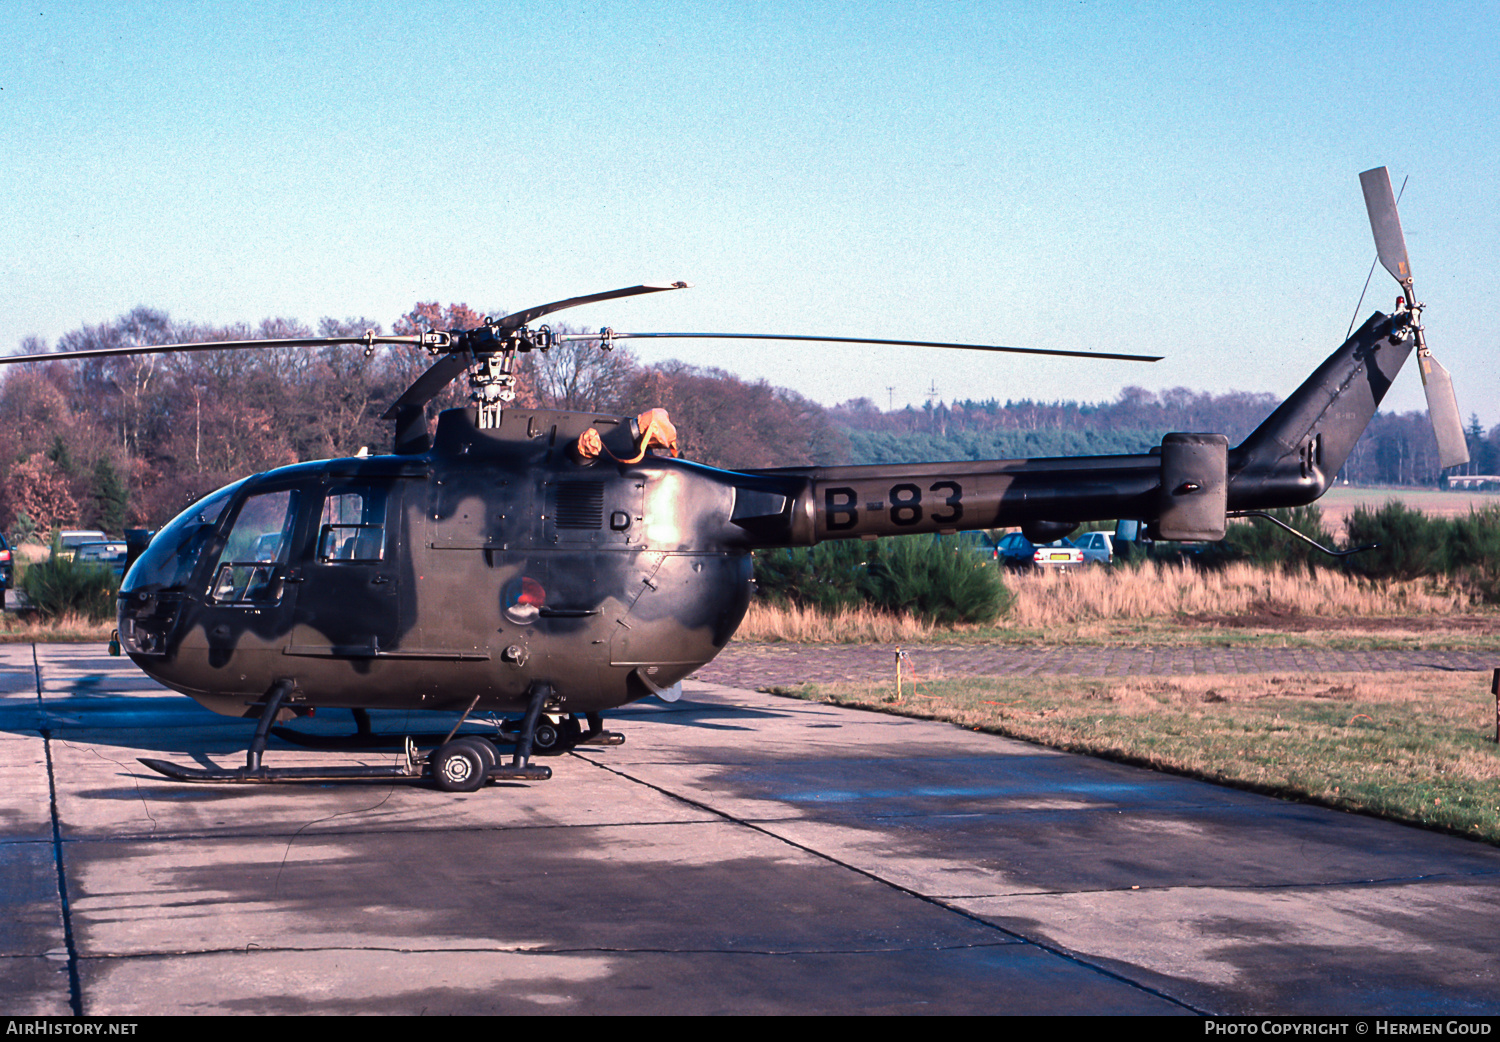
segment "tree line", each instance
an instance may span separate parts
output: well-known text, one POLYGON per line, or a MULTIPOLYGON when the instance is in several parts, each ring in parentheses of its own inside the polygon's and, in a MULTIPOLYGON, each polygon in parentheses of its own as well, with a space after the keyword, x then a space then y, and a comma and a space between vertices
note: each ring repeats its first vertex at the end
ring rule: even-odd
MULTIPOLYGON (((0 378, 0 530, 22 537, 58 526, 93 527, 116 533, 127 527, 158 527, 198 497, 251 473, 305 460, 390 451, 392 429, 380 415, 434 360, 418 347, 331 347, 177 352, 5 366, 0 378)), ((516 405, 630 415, 655 406, 667 407, 678 427, 684 455, 716 466, 755 467, 835 463, 847 457, 847 442, 824 409, 792 391, 677 362, 646 366, 620 345, 607 352, 585 341, 521 356, 516 405)), ((231 340, 358 336, 386 330, 370 318, 322 319, 315 328, 287 319, 214 327, 174 321, 163 311, 140 307, 111 322, 68 332, 50 348, 56 351, 231 340)), ((475 328, 484 315, 465 304, 419 303, 392 325, 393 335, 475 328)), ((428 407, 430 423, 441 409, 464 404, 468 387, 457 379, 428 407)), ((21 351, 46 357, 48 344, 27 337, 21 351)))
MULTIPOLYGON (((299 461, 389 450, 392 432, 379 415, 433 360, 417 347, 326 347, 182 352, 6 366, 0 377, 0 529, 16 536, 74 524, 118 533, 127 527, 158 527, 195 498, 251 473, 299 461)), ((827 409, 787 389, 676 361, 644 366, 622 345, 606 352, 586 341, 521 356, 516 404, 624 415, 664 406, 676 424, 685 457, 729 468, 1005 458, 1146 451, 1172 430, 1222 430, 1237 442, 1277 404, 1273 396, 1127 388, 1112 402, 965 401, 883 411, 864 398, 827 409)), ((322 319, 314 328, 292 319, 269 318, 256 325, 206 326, 172 320, 166 313, 142 306, 115 320, 66 333, 51 351, 229 340, 356 336, 385 329, 368 318, 322 319)), ((1422 414, 1378 414, 1342 475, 1354 483, 1434 485, 1439 476, 1431 430, 1422 414)), ((392 324, 391 333, 407 335, 430 329, 468 329, 483 323, 483 314, 465 304, 419 303, 392 324)), ((1475 418, 1470 425, 1471 473, 1500 471, 1500 426, 1486 433, 1475 418)), ((466 385, 458 379, 429 406, 429 416, 465 401, 466 385)), ((49 346, 27 337, 21 351, 46 356, 49 346)))
MULTIPOLYGON (((881 411, 867 397, 847 402, 830 411, 851 442, 851 463, 1000 459, 1081 454, 1142 453, 1159 444, 1164 433, 1175 431, 1211 431, 1225 433, 1234 445, 1244 438, 1280 403, 1274 395, 1234 392, 1218 395, 1181 388, 1155 392, 1127 386, 1112 403, 1082 403, 1071 401, 998 400, 929 403, 926 407, 881 411)), ((1436 442, 1425 412, 1377 413, 1338 477, 1355 485, 1437 486, 1445 473, 1439 468, 1436 442)), ((1465 430, 1472 462, 1456 472, 1470 474, 1500 474, 1500 424, 1486 432, 1474 415, 1465 430)))

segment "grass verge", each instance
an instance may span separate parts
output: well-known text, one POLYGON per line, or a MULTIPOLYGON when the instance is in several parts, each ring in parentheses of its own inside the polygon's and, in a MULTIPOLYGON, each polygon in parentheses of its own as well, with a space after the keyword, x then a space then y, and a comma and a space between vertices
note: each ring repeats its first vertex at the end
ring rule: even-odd
POLYGON ((1050 626, 1100 619, 1118 620, 1207 615, 1260 615, 1341 618, 1395 617, 1432 618, 1476 609, 1472 593, 1431 580, 1404 582, 1366 580, 1340 572, 1259 567, 1239 561, 1211 571, 1186 566, 1148 562, 1140 567, 1091 568, 1071 573, 1048 571, 1022 573, 1006 578, 1015 593, 1015 603, 1006 620, 1020 627, 1050 626))
POLYGON ((1118 678, 968 678, 925 682, 896 696, 893 684, 802 685, 770 689, 777 694, 955 723, 971 728, 1279 796, 1442 830, 1500 845, 1500 748, 1494 743, 1495 715, 1488 674, 1423 672, 1406 674, 1258 675, 1118 678))
POLYGON ((1237 563, 1212 572, 1150 562, 1141 568, 1093 568, 1069 574, 1050 572, 1006 575, 1015 600, 1009 613, 992 625, 935 627, 908 615, 894 615, 866 607, 834 613, 755 602, 738 632, 739 639, 809 643, 982 643, 1138 646, 1150 644, 1338 647, 1342 648, 1500 648, 1500 612, 1479 605, 1468 590, 1431 581, 1374 582, 1336 572, 1271 569, 1237 563))
POLYGON ((0 643, 95 643, 106 644, 117 625, 112 617, 95 623, 86 616, 75 613, 67 613, 55 619, 41 620, 32 612, 19 613, 6 611, 0 614, 0 643))

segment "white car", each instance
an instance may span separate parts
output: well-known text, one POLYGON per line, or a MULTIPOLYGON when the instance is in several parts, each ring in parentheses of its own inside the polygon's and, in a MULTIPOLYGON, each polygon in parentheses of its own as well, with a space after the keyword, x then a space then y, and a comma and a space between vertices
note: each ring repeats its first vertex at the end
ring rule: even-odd
POLYGON ((1085 563, 1084 552, 1069 539, 1060 539, 1047 543, 1037 545, 1033 555, 1033 562, 1036 568, 1055 568, 1062 571, 1081 566, 1085 563))

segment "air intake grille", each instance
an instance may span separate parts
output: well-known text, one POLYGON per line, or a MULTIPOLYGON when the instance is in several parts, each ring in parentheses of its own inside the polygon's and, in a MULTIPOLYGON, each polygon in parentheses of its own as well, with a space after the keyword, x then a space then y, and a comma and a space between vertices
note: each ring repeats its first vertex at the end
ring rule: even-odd
POLYGON ((554 503, 554 514, 555 524, 558 529, 587 530, 597 530, 603 528, 603 515, 604 491, 602 482, 560 482, 555 486, 554 503))

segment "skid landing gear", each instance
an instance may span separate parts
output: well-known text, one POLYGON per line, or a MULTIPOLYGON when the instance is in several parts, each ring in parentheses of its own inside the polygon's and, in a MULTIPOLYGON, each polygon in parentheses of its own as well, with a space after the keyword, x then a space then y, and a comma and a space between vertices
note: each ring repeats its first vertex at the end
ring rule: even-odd
MULTIPOLYGON (((552 776, 550 767, 529 765, 531 741, 541 706, 551 691, 545 686, 534 694, 512 762, 504 765, 494 744, 482 736, 453 737, 476 703, 477 697, 432 755, 422 756, 409 736, 404 739, 404 763, 381 766, 364 765, 279 768, 266 767, 262 761, 272 724, 294 685, 288 680, 275 685, 260 704, 259 720, 247 754, 244 768, 188 767, 155 758, 140 758, 140 763, 176 781, 207 783, 254 783, 400 780, 418 780, 426 775, 441 791, 473 792, 490 780, 544 781, 552 776)), ((368 714, 356 709, 355 717, 360 733, 352 739, 370 738, 368 714)), ((353 744, 348 737, 333 743, 340 748, 353 744)))
MULTIPOLYGON (((559 714, 555 720, 544 715, 538 722, 538 732, 533 737, 533 754, 556 755, 576 746, 617 746, 625 743, 625 734, 604 729, 600 713, 582 714, 589 727, 585 730, 579 720, 579 714, 559 714)), ((291 744, 306 748, 333 750, 399 749, 405 739, 404 735, 372 732, 367 712, 355 710, 358 729, 354 734, 334 735, 315 734, 286 727, 272 727, 270 733, 291 744)), ((500 722, 498 735, 469 735, 464 737, 483 737, 501 745, 516 745, 523 720, 506 720, 500 722)), ((440 745, 453 738, 454 731, 445 732, 415 733, 410 736, 419 746, 440 745)))
POLYGON ((174 780, 190 782, 251 783, 399 779, 420 777, 421 767, 414 747, 408 738, 405 763, 389 766, 330 766, 306 768, 268 768, 261 763, 271 725, 294 686, 291 681, 281 681, 273 686, 261 704, 256 730, 249 747, 246 765, 239 769, 186 767, 163 760, 140 758, 144 765, 174 780))
POLYGON ((580 737, 578 744, 605 746, 616 746, 624 744, 625 737, 624 733, 608 731, 603 728, 602 718, 600 714, 596 712, 586 713, 586 718, 589 724, 589 730, 580 737))
MULTIPOLYGON (((601 714, 591 712, 583 715, 590 727, 584 730, 578 714, 543 716, 538 720, 533 738, 533 752, 538 755, 559 755, 580 745, 615 746, 624 744, 626 738, 622 733, 608 731, 603 728, 601 714)), ((517 741, 523 721, 507 721, 501 723, 501 735, 504 740, 517 741)))

